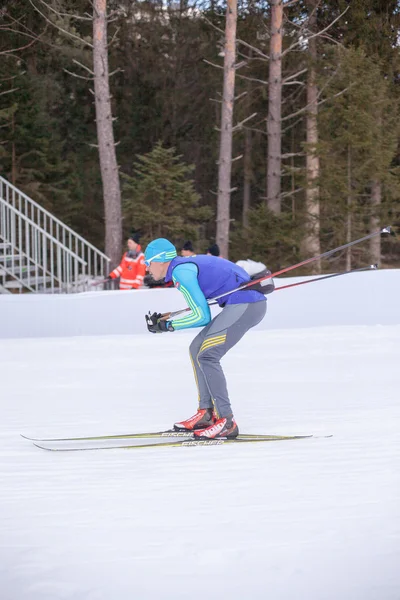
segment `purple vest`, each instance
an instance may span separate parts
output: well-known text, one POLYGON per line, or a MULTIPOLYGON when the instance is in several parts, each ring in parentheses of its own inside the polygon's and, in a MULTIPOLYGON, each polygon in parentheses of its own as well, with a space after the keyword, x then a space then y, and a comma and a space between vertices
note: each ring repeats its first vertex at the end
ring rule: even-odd
MULTIPOLYGON (((171 281, 174 268, 182 264, 194 263, 198 269, 198 283, 206 299, 209 299, 237 288, 250 280, 250 276, 239 266, 223 258, 207 255, 197 255, 190 257, 177 257, 172 260, 169 266, 165 279, 166 282, 171 281)), ((251 290, 244 290, 219 298, 217 301, 220 306, 227 304, 253 303, 255 302, 266 301, 265 296, 259 292, 251 290)))

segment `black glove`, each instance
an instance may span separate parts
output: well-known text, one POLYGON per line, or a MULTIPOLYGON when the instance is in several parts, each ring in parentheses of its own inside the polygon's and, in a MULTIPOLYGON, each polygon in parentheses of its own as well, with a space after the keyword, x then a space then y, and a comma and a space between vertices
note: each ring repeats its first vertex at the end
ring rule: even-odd
POLYGON ((145 315, 146 323, 149 332, 154 333, 161 333, 170 331, 174 331, 172 324, 168 321, 160 319, 162 317, 161 313, 154 312, 151 316, 150 312, 145 315))

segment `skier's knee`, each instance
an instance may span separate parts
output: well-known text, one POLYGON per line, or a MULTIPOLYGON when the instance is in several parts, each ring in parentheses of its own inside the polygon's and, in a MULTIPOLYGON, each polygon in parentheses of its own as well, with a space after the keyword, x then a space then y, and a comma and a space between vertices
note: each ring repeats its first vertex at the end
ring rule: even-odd
POLYGON ((213 351, 205 349, 197 355, 197 359, 200 366, 200 367, 205 364, 209 364, 212 362, 219 362, 217 358, 216 359, 212 352, 213 351))
POLYGON ((199 346, 195 338, 191 343, 189 347, 189 354, 194 361, 198 353, 199 346))

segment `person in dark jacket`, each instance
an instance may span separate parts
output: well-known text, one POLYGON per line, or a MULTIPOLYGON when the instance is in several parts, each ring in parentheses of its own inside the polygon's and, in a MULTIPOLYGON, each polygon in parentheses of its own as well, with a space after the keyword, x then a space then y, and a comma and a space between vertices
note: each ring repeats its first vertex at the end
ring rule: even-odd
POLYGON ((185 257, 194 256, 196 255, 193 245, 191 241, 186 241, 183 245, 181 251, 181 256, 185 257))
POLYGON ((217 257, 221 257, 220 250, 218 244, 215 243, 208 248, 207 247, 206 254, 209 255, 215 256, 217 257))
POLYGON ((262 320, 266 312, 266 299, 262 292, 249 289, 232 291, 250 281, 250 277, 242 268, 227 260, 210 255, 200 255, 189 257, 178 257, 174 245, 163 237, 150 242, 145 251, 145 265, 156 280, 165 277, 166 282, 172 281, 177 289, 182 292, 191 310, 188 315, 172 320, 160 313, 146 316, 148 330, 152 333, 160 333, 197 327, 202 327, 200 333, 195 337, 190 346, 190 354, 199 395, 199 405, 197 413, 188 419, 174 424, 175 430, 191 430, 196 438, 205 439, 238 437, 238 428, 233 415, 224 374, 220 364, 221 359, 244 335, 248 331, 262 320), (216 298, 223 310, 212 319, 207 299, 216 298))

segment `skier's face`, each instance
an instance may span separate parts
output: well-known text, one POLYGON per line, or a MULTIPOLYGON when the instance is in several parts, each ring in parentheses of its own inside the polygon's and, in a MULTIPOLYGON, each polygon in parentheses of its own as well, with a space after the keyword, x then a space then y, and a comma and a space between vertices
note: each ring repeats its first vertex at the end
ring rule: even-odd
POLYGON ((155 262, 151 262, 147 269, 156 281, 161 279, 165 277, 166 273, 167 272, 169 263, 163 263, 157 262, 153 261, 155 262))

